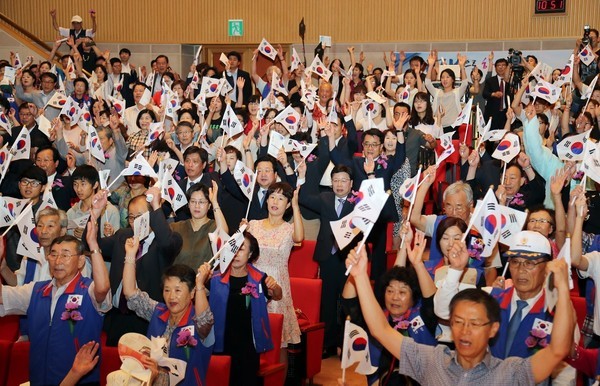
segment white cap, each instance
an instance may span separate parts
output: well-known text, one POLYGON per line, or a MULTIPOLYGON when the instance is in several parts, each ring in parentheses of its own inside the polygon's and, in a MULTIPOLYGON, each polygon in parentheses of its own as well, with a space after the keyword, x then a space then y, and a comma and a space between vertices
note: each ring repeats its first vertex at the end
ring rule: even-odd
POLYGON ((74 15, 71 20, 71 23, 82 23, 83 21, 82 17, 78 15, 74 15))
POLYGON ((503 254, 507 257, 519 257, 531 260, 535 260, 539 258, 544 257, 551 259, 552 255, 550 244, 547 238, 540 233, 535 231, 521 231, 514 238, 515 242, 511 245, 510 250, 503 254))

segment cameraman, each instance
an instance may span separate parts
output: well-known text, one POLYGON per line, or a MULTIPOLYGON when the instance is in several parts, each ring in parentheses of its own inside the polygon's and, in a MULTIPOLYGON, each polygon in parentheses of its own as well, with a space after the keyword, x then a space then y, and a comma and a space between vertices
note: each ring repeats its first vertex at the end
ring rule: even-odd
POLYGON ((504 57, 495 61, 495 70, 497 75, 486 79, 482 95, 487 102, 485 110, 485 120, 492 118, 491 130, 503 129, 506 121, 506 113, 508 106, 508 102, 507 97, 513 98, 510 88, 510 74, 508 61, 504 57))
POLYGON ((578 52, 582 50, 586 46, 589 44, 593 51, 596 55, 596 60, 592 62, 589 66, 584 64, 585 63, 580 63, 579 71, 581 78, 585 84, 589 84, 592 80, 598 73, 598 58, 600 57, 599 40, 598 42, 599 33, 597 29, 591 28, 586 25, 584 28, 584 33, 582 38, 577 40, 576 45, 578 52))

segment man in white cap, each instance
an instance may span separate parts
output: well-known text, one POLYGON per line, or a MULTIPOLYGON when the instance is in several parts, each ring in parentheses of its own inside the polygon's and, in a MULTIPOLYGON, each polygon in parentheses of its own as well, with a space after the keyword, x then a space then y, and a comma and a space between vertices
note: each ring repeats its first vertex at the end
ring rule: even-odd
MULTIPOLYGON (((531 356, 549 343, 552 327, 553 315, 546 310, 544 285, 546 277, 546 264, 553 259, 550 244, 546 237, 536 231, 522 231, 515 236, 516 241, 504 255, 507 259, 513 284, 513 287, 505 288, 504 278, 500 277, 496 280, 494 287, 484 287, 483 290, 490 293, 500 304, 501 313, 500 326, 496 338, 490 345, 490 351, 493 356, 502 359, 512 356, 526 358, 531 356)), ((449 306, 452 297, 459 292, 459 281, 467 266, 469 258, 468 251, 453 247, 449 259, 448 273, 434 297, 435 314, 446 321, 450 317, 449 306)), ((559 375, 560 379, 553 379, 552 385, 568 384, 575 379, 575 370, 570 366, 563 369, 559 375)))
POLYGON ((82 17, 78 15, 74 15, 71 20, 71 29, 59 27, 56 17, 56 9, 52 9, 50 12, 52 19, 53 28, 62 36, 65 37, 73 36, 74 42, 81 38, 86 37, 93 38, 95 34, 96 30, 96 14, 94 10, 90 10, 90 16, 92 20, 92 29, 83 29, 82 26, 83 21, 82 17))

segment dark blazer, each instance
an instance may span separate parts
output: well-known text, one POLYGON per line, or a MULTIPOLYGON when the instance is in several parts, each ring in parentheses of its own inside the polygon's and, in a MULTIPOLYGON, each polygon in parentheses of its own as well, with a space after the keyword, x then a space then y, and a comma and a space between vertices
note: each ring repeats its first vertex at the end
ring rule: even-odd
POLYGON ((71 208, 71 204, 76 195, 73 189, 71 176, 61 176, 57 174, 52 185, 51 192, 52 190, 53 197, 59 209, 67 211, 71 208))
MULTIPOLYGON (((491 129, 503 129, 506 122, 506 113, 509 101, 505 100, 505 104, 506 108, 502 109, 502 101, 500 98, 492 97, 492 93, 500 91, 500 84, 497 76, 496 76, 485 79, 482 95, 486 102, 484 117, 486 121, 490 118, 492 118, 492 122, 491 129)), ((510 84, 505 81, 504 88, 505 97, 506 96, 510 97, 511 101, 513 100, 513 95, 510 89, 510 84)))
MULTIPOLYGON (((238 224, 233 228, 237 229, 241 220, 245 215, 249 201, 245 194, 241 190, 231 172, 228 169, 225 173, 221 174, 221 181, 225 190, 229 193, 232 199, 227 205, 228 206, 232 205, 239 210, 232 222, 238 224)), ((266 199, 261 207, 258 197, 258 193, 260 189, 257 183, 254 189, 247 220, 258 220, 268 218, 268 212, 266 203, 266 199)))
MULTIPOLYGON (((354 121, 351 119, 344 123, 347 131, 347 135, 340 138, 336 146, 340 156, 342 157, 340 162, 347 165, 350 165, 350 161, 358 149, 358 140, 356 128, 354 121)), ((323 152, 329 152, 329 138, 326 136, 320 138, 318 147, 319 153, 319 157, 323 157, 323 152)))
MULTIPOLYGON (((348 201, 347 196, 339 217, 336 212, 337 198, 333 192, 324 192, 317 195, 308 194, 304 189, 300 189, 299 196, 299 203, 320 214, 321 224, 317 238, 314 257, 314 261, 324 261, 328 259, 332 256, 331 252, 332 248, 335 244, 335 239, 329 222, 338 220, 351 213, 354 208, 354 204, 348 201)), ((357 236, 349 245, 338 253, 344 256, 353 248, 361 237, 357 236)))
MULTIPOLYGON (((52 142, 49 139, 43 132, 39 130, 37 123, 29 130, 31 139, 31 148, 39 148, 43 147, 52 146, 52 142)), ((24 126, 14 126, 11 131, 11 138, 9 142, 9 146, 12 146, 14 142, 17 138, 23 127, 24 126)))
MULTIPOLYGON (((243 105, 247 106, 249 100, 253 93, 253 84, 249 73, 238 68, 237 73, 237 78, 244 78, 245 82, 243 89, 243 105)), ((223 73, 223 77, 225 77, 228 83, 232 86, 234 90, 235 96, 237 99, 238 93, 237 86, 232 76, 229 76, 225 70, 223 73)))
MULTIPOLYGON (((142 256, 136 263, 136 279, 138 287, 149 294, 150 298, 160 302, 163 301, 161 286, 161 279, 163 271, 172 264, 174 259, 179 253, 182 246, 182 239, 179 233, 173 232, 167 222, 161 209, 150 211, 150 226, 155 235, 154 239, 150 245, 147 253, 142 256)), ((101 228, 99 230, 98 241, 104 260, 111 262, 109 278, 113 298, 122 280, 125 254, 124 246, 127 239, 133 236, 133 229, 128 227, 119 229, 114 235, 107 237, 100 237, 101 228)), ((123 313, 117 308, 113 308, 105 326, 109 345, 116 345, 120 336, 126 332, 139 332, 145 334, 146 322, 131 312, 123 313)))

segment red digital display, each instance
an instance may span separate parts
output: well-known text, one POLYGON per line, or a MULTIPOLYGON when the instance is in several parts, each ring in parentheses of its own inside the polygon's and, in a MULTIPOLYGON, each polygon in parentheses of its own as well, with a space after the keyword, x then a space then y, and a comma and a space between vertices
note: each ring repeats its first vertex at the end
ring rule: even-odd
POLYGON ((566 13, 566 0, 535 0, 535 14, 559 13, 566 13))

